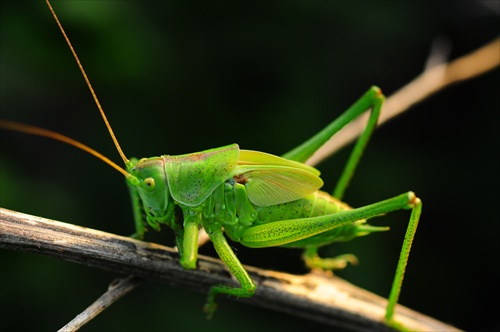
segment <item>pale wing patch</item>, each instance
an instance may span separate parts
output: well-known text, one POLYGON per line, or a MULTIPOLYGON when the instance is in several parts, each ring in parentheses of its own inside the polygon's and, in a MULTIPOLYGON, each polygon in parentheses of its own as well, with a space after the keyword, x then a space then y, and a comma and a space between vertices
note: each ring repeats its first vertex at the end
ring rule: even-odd
POLYGON ((319 189, 324 183, 319 176, 307 170, 296 168, 283 166, 263 165, 253 165, 251 166, 237 166, 235 170, 236 172, 235 179, 239 182, 245 184, 250 201, 255 204, 261 206, 269 206, 293 201, 304 197, 319 189))

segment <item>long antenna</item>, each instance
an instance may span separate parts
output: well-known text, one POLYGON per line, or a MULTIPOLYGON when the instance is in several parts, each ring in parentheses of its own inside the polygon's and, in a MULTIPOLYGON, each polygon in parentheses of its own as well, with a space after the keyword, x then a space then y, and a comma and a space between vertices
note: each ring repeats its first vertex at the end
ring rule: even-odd
POLYGON ((128 163, 128 159, 124 154, 108 121, 106 116, 93 88, 79 59, 77 55, 58 18, 49 1, 50 0, 45 0, 52 14, 70 49, 84 78, 89 89, 104 121, 110 135, 120 156, 126 165, 128 163))
POLYGON ((109 165, 127 177, 131 176, 130 174, 111 160, 95 150, 71 138, 53 131, 17 122, 3 119, 0 119, 0 128, 2 128, 23 133, 46 137, 63 142, 78 148, 91 154, 109 165))

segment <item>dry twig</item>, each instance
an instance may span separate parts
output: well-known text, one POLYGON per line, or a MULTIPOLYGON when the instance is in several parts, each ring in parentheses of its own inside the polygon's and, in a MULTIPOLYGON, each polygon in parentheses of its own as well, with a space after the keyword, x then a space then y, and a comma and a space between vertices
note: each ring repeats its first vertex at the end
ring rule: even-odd
POLYGON ((108 290, 95 301, 94 303, 58 331, 60 332, 70 332, 78 330, 93 319, 108 307, 142 283, 143 279, 133 276, 127 276, 129 277, 114 280, 109 286, 108 290))
MULTIPOLYGON (((398 115, 432 95, 450 85, 475 77, 493 69, 500 65, 500 39, 497 39, 478 49, 449 63, 444 63, 432 66, 427 66, 422 74, 387 98, 382 109, 378 123, 379 126, 383 123, 398 115)), ((364 114, 347 125, 336 135, 316 152, 306 163, 310 165, 315 165, 327 158, 337 151, 357 138, 365 127, 368 118, 368 114, 364 114)))
MULTIPOLYGON (((176 251, 167 247, 73 225, 24 214, 0 208, 0 248, 35 253, 58 258, 124 274, 137 276, 134 282, 141 278, 161 281, 199 291, 206 292, 210 286, 218 283, 235 284, 223 263, 216 259, 200 256, 196 270, 184 270, 178 262, 178 255, 176 251)), ((298 276, 250 267, 245 267, 259 287, 253 297, 249 299, 239 300, 263 307, 288 313, 318 322, 358 330, 391 330, 382 323, 387 300, 351 284, 337 277, 329 277, 324 275, 310 274, 298 276)), ((398 305, 396 319, 413 330, 426 330, 457 331, 457 329, 405 307, 398 305)))

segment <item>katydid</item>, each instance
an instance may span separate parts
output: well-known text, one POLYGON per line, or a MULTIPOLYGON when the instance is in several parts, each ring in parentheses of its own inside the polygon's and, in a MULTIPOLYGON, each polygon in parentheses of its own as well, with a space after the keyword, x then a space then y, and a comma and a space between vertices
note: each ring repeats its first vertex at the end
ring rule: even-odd
POLYGON ((336 258, 322 258, 317 255, 318 248, 335 242, 346 241, 375 232, 386 231, 387 227, 378 227, 367 224, 367 219, 400 209, 410 209, 411 213, 386 310, 385 319, 388 325, 398 328, 403 328, 393 318, 403 279, 406 265, 422 208, 422 202, 412 191, 375 203, 358 208, 353 208, 341 201, 344 193, 375 127, 385 98, 378 87, 372 87, 338 118, 304 143, 280 157, 261 152, 241 149, 235 144, 194 153, 174 156, 166 155, 140 159, 128 159, 122 151, 82 66, 50 3, 45 0, 72 52, 83 75, 117 149, 125 164, 125 170, 92 149, 67 137, 44 129, 6 120, 0 122, 0 128, 49 137, 75 146, 90 153, 112 166, 126 177, 132 199, 136 231, 134 237, 142 239, 148 226, 158 231, 163 224, 174 230, 181 263, 184 269, 196 269, 199 231, 203 227, 209 236, 219 256, 240 284, 240 288, 217 284, 210 289, 204 309, 208 317, 212 317, 216 309, 216 298, 218 294, 226 294, 238 297, 252 297, 257 287, 227 242, 226 237, 247 247, 258 248, 277 246, 304 248, 304 259, 307 267, 331 270, 342 267, 354 259, 352 255, 343 255, 336 258), (304 164, 319 148, 348 123, 366 111, 371 113, 366 127, 355 145, 332 195, 320 190, 323 184, 318 170, 304 164), (176 210, 181 210, 183 218, 177 218, 176 210))

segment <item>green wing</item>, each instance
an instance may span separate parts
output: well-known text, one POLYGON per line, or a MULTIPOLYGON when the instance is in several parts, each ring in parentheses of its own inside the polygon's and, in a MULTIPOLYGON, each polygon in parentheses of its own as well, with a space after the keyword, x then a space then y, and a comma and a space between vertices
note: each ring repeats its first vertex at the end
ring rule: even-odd
POLYGON ((261 152, 246 150, 240 150, 240 154, 237 166, 233 174, 234 178, 239 182, 245 184, 250 201, 255 204, 261 206, 268 206, 293 201, 304 197, 319 189, 324 184, 319 176, 320 172, 316 169, 304 164, 261 152))
POLYGON ((197 206, 204 202, 209 195, 220 185, 230 178, 237 164, 239 149, 237 144, 227 146, 190 154, 175 156, 164 156, 166 173, 170 192, 174 200, 189 206, 197 206))

